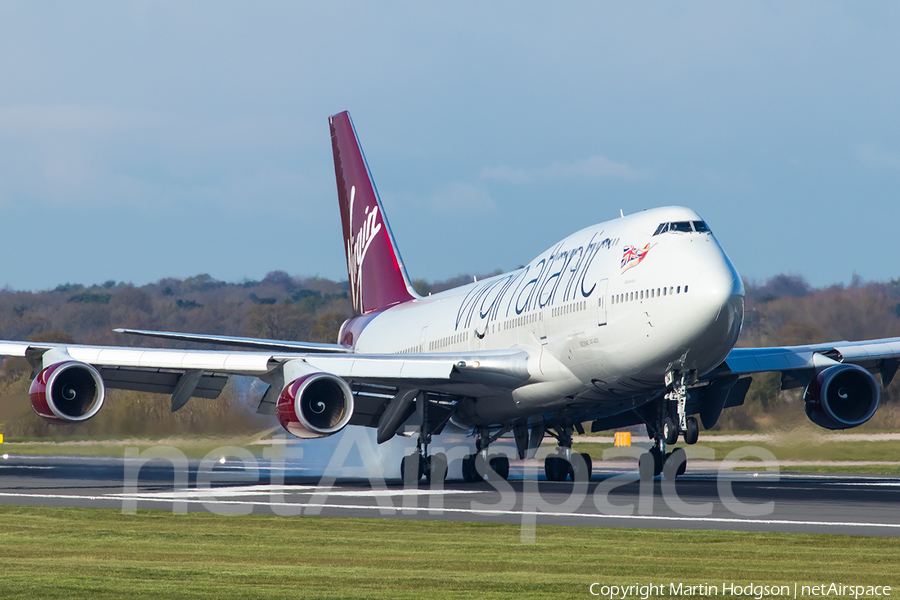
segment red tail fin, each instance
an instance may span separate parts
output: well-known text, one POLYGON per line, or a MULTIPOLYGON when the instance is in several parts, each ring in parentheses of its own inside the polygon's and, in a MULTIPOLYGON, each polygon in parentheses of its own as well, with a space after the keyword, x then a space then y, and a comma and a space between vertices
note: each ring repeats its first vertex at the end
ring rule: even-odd
POLYGON ((344 111, 329 118, 330 124, 336 177, 353 307, 358 313, 366 313, 410 300, 417 296, 410 283, 392 235, 379 198, 348 112, 344 111))

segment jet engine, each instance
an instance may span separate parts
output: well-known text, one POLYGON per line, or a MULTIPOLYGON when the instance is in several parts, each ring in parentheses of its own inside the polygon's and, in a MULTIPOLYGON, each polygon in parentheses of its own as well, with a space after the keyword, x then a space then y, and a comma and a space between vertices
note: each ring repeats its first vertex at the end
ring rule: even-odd
POLYGON ((283 428, 298 438, 316 438, 328 436, 338 432, 347 425, 353 413, 354 405, 352 392, 344 380, 332 374, 321 372, 312 372, 301 376, 285 386, 279 397, 276 407, 276 415, 283 428))
POLYGON ((29 393, 33 410, 46 421, 56 424, 61 424, 85 421, 96 415, 102 406, 105 396, 105 387, 100 373, 90 365, 75 361, 63 361, 44 368, 32 382, 29 393))
POLYGON ((861 367, 850 364, 839 364, 821 371, 807 387, 804 394, 805 408, 808 417, 819 426, 832 430, 852 428, 863 424, 873 416, 879 404, 881 394, 879 385, 874 376, 861 367))

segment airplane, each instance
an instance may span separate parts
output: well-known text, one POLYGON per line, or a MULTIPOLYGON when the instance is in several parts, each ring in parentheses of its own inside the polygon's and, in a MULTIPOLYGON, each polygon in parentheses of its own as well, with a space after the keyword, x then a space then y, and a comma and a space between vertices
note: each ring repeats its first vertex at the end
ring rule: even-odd
POLYGON ((465 429, 474 439, 476 451, 461 462, 465 482, 509 476, 509 458, 488 451, 499 438, 513 436, 519 459, 532 458, 545 437, 556 438, 557 450, 544 459, 545 477, 552 481, 591 478, 590 456, 571 452, 573 436, 589 422, 591 432, 644 425, 653 444, 637 463, 641 479, 676 478, 686 470, 686 452, 680 447, 667 451, 681 437, 688 445, 698 442, 700 427, 712 428, 725 408, 742 404, 754 372, 781 372, 782 389, 804 387, 805 412, 814 423, 826 429, 847 429, 866 423, 878 409, 882 386, 888 386, 900 365, 900 338, 769 348, 735 348, 743 321, 744 293, 743 281, 706 222, 693 210, 680 207, 655 208, 587 227, 561 240, 518 269, 423 298, 411 284, 348 112, 329 117, 353 316, 342 325, 337 342, 330 344, 125 329, 116 332, 175 340, 236 346, 237 350, 186 350, 1 341, 0 355, 26 357, 34 369, 29 399, 36 413, 52 423, 77 423, 92 418, 102 407, 107 387, 170 394, 173 413, 193 397, 216 398, 231 375, 255 376, 267 384, 257 412, 274 415, 285 430, 300 439, 330 436, 349 426, 376 427, 378 444, 411 430, 418 434, 416 450, 401 460, 401 475, 406 482, 442 480, 447 476, 447 456, 428 451, 433 437, 449 425, 465 429))

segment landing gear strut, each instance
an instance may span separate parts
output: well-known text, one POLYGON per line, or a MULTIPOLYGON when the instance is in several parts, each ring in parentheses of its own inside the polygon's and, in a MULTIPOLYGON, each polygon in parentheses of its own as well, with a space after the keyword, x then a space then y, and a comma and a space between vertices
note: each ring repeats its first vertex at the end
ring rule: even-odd
POLYGON ((422 424, 420 428, 415 452, 401 459, 400 472, 405 485, 415 485, 424 476, 429 483, 446 479, 448 467, 448 462, 445 454, 441 453, 430 455, 427 448, 431 444, 433 431, 441 429, 448 419, 449 415, 434 426, 430 422, 428 412, 429 401, 426 393, 421 391, 415 402, 421 402, 421 412, 422 424))
POLYGON ((476 454, 465 455, 462 464, 462 473, 464 481, 470 483, 482 481, 486 473, 484 465, 503 479, 509 479, 509 458, 502 454, 488 455, 488 448, 491 443, 510 430, 512 426, 503 428, 492 436, 488 428, 480 428, 476 433, 476 454))
POLYGON ((698 442, 699 435, 699 424, 695 416, 687 416, 687 386, 690 380, 691 373, 685 371, 671 372, 666 375, 666 384, 670 391, 657 401, 657 417, 647 424, 648 434, 654 441, 654 446, 639 458, 639 472, 642 480, 649 480, 662 473, 666 479, 673 480, 685 472, 687 460, 685 450, 678 448, 666 454, 666 446, 676 443, 680 434, 688 445, 698 442))
POLYGON ((546 479, 550 481, 565 481, 568 477, 575 481, 586 481, 590 479, 592 470, 592 459, 588 453, 572 454, 572 434, 573 428, 571 424, 547 430, 558 440, 557 455, 548 455, 545 459, 544 467, 546 479))

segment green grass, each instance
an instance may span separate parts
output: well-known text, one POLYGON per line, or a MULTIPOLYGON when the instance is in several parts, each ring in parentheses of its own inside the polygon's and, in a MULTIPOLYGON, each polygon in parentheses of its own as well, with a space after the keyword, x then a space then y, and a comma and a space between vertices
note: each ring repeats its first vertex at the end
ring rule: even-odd
POLYGON ((95 509, 1 506, 0 511, 0 597, 5 598, 501 598, 560 598, 589 597, 588 586, 595 581, 604 584, 666 583, 705 584, 723 582, 777 584, 836 582, 878 585, 898 585, 899 539, 820 535, 538 526, 534 544, 520 544, 520 529, 516 525, 314 517, 224 516, 202 513, 176 514, 156 510, 127 516, 113 510, 95 509))
MULTIPOLYGON (((705 447, 713 449, 717 460, 723 459, 732 451, 742 447, 755 446, 765 448, 774 454, 779 460, 868 461, 900 461, 900 440, 844 442, 840 441, 831 441, 819 444, 813 443, 796 443, 742 442, 738 441, 705 443, 702 438, 695 447, 705 447)), ((573 444, 573 449, 591 454, 592 458, 599 460, 602 456, 604 450, 614 446, 608 443, 584 442, 573 444)))
POLYGON ((204 436, 197 437, 112 439, 105 440, 89 439, 64 439, 49 441, 40 441, 24 439, 5 439, 3 444, 0 444, 0 454, 6 453, 22 455, 113 456, 123 457, 125 447, 137 447, 141 451, 160 445, 169 445, 178 448, 189 458, 202 458, 215 449, 225 446, 240 446, 261 457, 265 445, 252 444, 248 442, 255 440, 257 436, 225 437, 220 438, 204 436))

